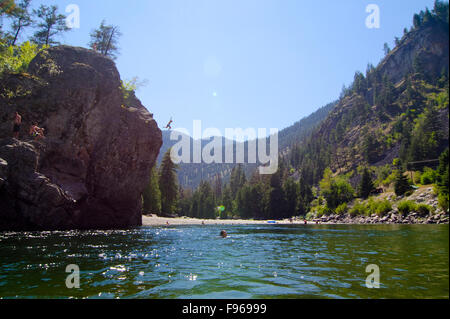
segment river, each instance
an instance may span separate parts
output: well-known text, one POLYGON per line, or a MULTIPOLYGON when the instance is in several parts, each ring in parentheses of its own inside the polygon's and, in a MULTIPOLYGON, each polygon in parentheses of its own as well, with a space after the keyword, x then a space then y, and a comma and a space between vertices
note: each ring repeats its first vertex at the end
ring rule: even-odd
POLYGON ((215 298, 219 299, 268 298, 449 298, 449 225, 243 225, 215 226, 194 226, 144 227, 130 230, 37 232, 0 232, 0 298, 215 298), (69 289, 66 285, 66 267, 73 264, 80 268, 80 287, 69 289), (367 288, 366 283, 368 264, 379 268, 379 288, 367 288), (224 226, 230 235, 224 239, 218 235, 224 226))

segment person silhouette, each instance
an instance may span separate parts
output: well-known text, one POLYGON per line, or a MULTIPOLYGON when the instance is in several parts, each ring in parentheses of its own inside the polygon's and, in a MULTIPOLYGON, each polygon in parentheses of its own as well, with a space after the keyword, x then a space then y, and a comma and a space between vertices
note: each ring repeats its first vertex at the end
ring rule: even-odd
POLYGON ((166 126, 165 129, 167 129, 171 130, 172 129, 171 125, 173 122, 172 117, 169 122, 166 126))
POLYGON ((20 128, 21 130, 22 119, 21 115, 17 112, 15 112, 13 130, 13 137, 17 139, 19 138, 20 128))

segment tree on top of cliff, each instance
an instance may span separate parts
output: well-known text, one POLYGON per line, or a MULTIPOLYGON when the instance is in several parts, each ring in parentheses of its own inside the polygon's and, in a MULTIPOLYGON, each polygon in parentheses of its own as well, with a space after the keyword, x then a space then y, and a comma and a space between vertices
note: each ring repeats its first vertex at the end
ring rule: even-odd
POLYGON ((14 0, 0 0, 0 39, 4 37, 4 33, 2 29, 3 25, 3 17, 5 16, 10 17, 16 10, 16 4, 14 0))
POLYGON ((33 10, 33 14, 37 17, 38 21, 37 27, 38 29, 34 34, 34 42, 40 45, 55 45, 60 44, 53 39, 64 32, 69 31, 69 29, 66 25, 66 16, 58 13, 58 6, 50 6, 41 5, 38 10, 33 10))
POLYGON ((1 17, 5 14, 9 15, 14 13, 14 12, 16 9, 16 4, 14 0, 1 0, 0 3, 0 17, 1 17))
POLYGON ((416 29, 424 25, 433 24, 439 21, 448 25, 449 23, 449 3, 441 0, 435 0, 434 7, 431 12, 427 7, 425 11, 420 11, 420 13, 414 15, 413 20, 413 24, 416 29))
POLYGON ((104 19, 99 28, 92 31, 90 35, 91 39, 89 46, 94 50, 99 52, 103 55, 107 56, 115 60, 119 51, 118 40, 122 34, 117 26, 111 25, 107 25, 104 19))
POLYGON ((15 45, 23 29, 32 25, 33 21, 31 14, 29 11, 31 0, 22 0, 18 5, 16 11, 10 16, 13 20, 11 27, 12 30, 11 35, 11 45, 15 45))
POLYGON ((437 17, 439 19, 444 22, 449 23, 449 4, 440 0, 436 0, 434 6, 433 12, 437 17))

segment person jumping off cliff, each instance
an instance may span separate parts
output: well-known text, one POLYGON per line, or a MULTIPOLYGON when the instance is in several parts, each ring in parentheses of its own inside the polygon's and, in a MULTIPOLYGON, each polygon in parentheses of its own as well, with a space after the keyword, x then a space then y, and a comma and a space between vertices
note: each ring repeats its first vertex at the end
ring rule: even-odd
POLYGON ((13 137, 17 139, 19 138, 20 129, 21 127, 22 119, 21 115, 17 112, 15 112, 14 124, 13 131, 13 137))
POLYGON ((172 129, 171 125, 173 122, 172 117, 169 122, 166 126, 165 129, 167 129, 171 130, 172 129))

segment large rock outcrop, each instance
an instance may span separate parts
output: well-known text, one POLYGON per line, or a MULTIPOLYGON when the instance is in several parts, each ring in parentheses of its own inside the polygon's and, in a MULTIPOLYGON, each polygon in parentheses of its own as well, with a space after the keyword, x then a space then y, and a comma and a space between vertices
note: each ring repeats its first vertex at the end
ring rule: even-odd
POLYGON ((13 139, 4 139, 0 144, 0 193, 0 229, 21 229, 121 228, 141 225, 141 193, 147 182, 150 170, 154 164, 162 143, 161 132, 152 116, 132 94, 125 102, 120 86, 120 76, 113 61, 90 50, 65 46, 60 46, 41 52, 31 63, 26 74, 4 76, 0 84, 0 138, 11 136, 13 112, 17 111, 23 116, 23 123, 20 139, 26 142, 31 140, 28 136, 28 128, 35 122, 46 130, 46 138, 41 142, 24 143, 13 139))
POLYGON ((414 30, 404 36, 400 44, 393 49, 385 58, 378 67, 379 72, 386 75, 393 83, 397 83, 402 80, 407 74, 415 73, 415 64, 419 63, 423 69, 424 74, 435 77, 440 75, 443 69, 448 70, 449 49, 448 34, 448 26, 440 22, 435 22, 435 24, 414 30))

